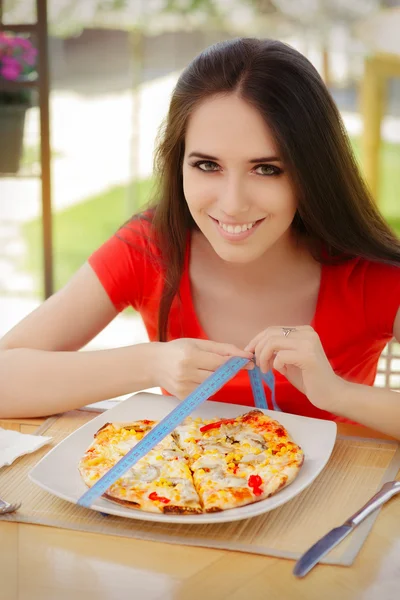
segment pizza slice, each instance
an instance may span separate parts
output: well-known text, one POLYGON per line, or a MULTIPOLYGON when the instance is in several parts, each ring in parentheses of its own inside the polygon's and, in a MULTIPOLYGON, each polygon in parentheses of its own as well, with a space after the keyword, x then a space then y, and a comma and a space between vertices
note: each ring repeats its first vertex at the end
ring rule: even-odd
POLYGON ((243 506, 269 497, 293 481, 300 469, 304 459, 303 451, 290 437, 287 431, 276 421, 258 410, 254 410, 233 419, 215 419, 203 422, 199 419, 188 419, 172 433, 178 444, 187 454, 195 485, 206 513, 243 506))
MULTIPOLYGON (((203 512, 199 497, 195 488, 186 457, 176 444, 172 437, 169 435, 110 486, 104 496, 113 501, 140 510, 152 512, 182 514, 195 514, 203 512)), ((93 442, 86 451, 79 464, 79 470, 86 484, 90 487, 112 467, 156 425, 155 421, 142 420, 129 423, 107 423, 95 434, 93 442)))

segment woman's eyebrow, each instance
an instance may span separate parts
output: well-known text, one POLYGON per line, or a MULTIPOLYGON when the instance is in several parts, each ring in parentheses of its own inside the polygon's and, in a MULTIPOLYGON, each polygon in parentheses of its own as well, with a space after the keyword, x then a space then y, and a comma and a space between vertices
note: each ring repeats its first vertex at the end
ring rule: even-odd
MULTIPOLYGON (((275 162, 282 162, 278 156, 265 156, 258 158, 251 159, 247 162, 252 163, 275 162)), ((203 153, 198 151, 194 151, 189 154, 188 157, 189 158, 195 157, 207 160, 214 161, 218 161, 219 159, 217 157, 203 153)))

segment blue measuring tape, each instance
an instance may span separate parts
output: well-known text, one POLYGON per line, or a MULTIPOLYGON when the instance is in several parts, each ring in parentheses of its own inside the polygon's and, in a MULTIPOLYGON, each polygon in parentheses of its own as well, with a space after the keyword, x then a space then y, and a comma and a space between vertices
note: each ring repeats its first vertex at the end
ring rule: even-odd
MULTIPOLYGON (((78 504, 87 508, 131 467, 135 464, 177 427, 196 408, 216 392, 239 372, 245 364, 249 362, 247 358, 233 357, 220 367, 199 386, 180 404, 165 417, 141 440, 89 489, 79 498, 78 504)), ((274 376, 270 371, 268 379, 260 372, 259 367, 248 371, 255 401, 255 405, 259 408, 268 408, 262 383, 263 378, 272 393, 273 405, 275 404, 274 391, 274 376)))

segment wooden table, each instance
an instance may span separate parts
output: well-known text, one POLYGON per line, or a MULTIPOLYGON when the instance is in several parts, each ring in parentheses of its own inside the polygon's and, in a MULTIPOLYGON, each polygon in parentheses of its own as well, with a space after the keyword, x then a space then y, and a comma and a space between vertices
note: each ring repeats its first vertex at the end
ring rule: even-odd
MULTIPOLYGON (((394 497, 382 510, 365 544, 352 567, 319 565, 300 581, 292 575, 294 561, 234 552, 166 544, 34 525, 0 522, 0 600, 7 600, 204 600, 329 600, 400 600, 400 500, 394 497)), ((37 419, 0 422, 0 426, 32 433, 41 421, 37 419)), ((386 437, 365 428, 339 424, 339 433, 363 436, 386 437)))

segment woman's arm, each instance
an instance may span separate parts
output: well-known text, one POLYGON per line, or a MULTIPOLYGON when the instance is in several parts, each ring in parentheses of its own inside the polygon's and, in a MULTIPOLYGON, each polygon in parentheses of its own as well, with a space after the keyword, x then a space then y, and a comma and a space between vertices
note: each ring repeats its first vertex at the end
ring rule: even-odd
POLYGON ((0 342, 0 418, 8 418, 42 416, 68 410, 111 397, 159 386, 181 399, 185 397, 231 356, 242 356, 251 359, 253 355, 232 345, 206 340, 181 339, 163 343, 155 342, 109 350, 77 352, 109 323, 116 316, 117 312, 90 266, 85 265, 64 289, 53 296, 6 335, 0 342))
POLYGON ((92 339, 117 315, 117 311, 112 304, 97 277, 89 265, 84 265, 65 288, 51 297, 0 340, 0 418, 16 417, 41 416, 78 407, 107 398, 144 389, 153 386, 152 372, 153 356, 156 344, 143 344, 105 351, 76 352, 92 339))
MULTIPOLYGON (((321 409, 357 422, 394 437, 400 440, 400 396, 396 391, 348 382, 335 374, 327 358, 318 335, 311 326, 298 326, 287 337, 283 336, 281 327, 271 327, 256 336, 244 349, 255 353, 257 363, 265 373, 272 367, 282 374, 298 389, 306 395, 312 404, 321 409)), ((393 331, 395 338, 400 341, 400 307, 395 320, 393 331)))
MULTIPOLYGON (((400 440, 400 395, 393 390, 352 383, 340 380, 339 384, 339 393, 333 397, 333 404, 331 412, 357 422, 394 437, 400 440)), ((400 341, 400 308, 395 319, 393 334, 397 341, 400 341)))
POLYGON ((342 379, 337 389, 337 393, 331 407, 326 409, 337 415, 341 416, 386 434, 400 440, 400 395, 392 390, 365 385, 347 382, 342 379))

